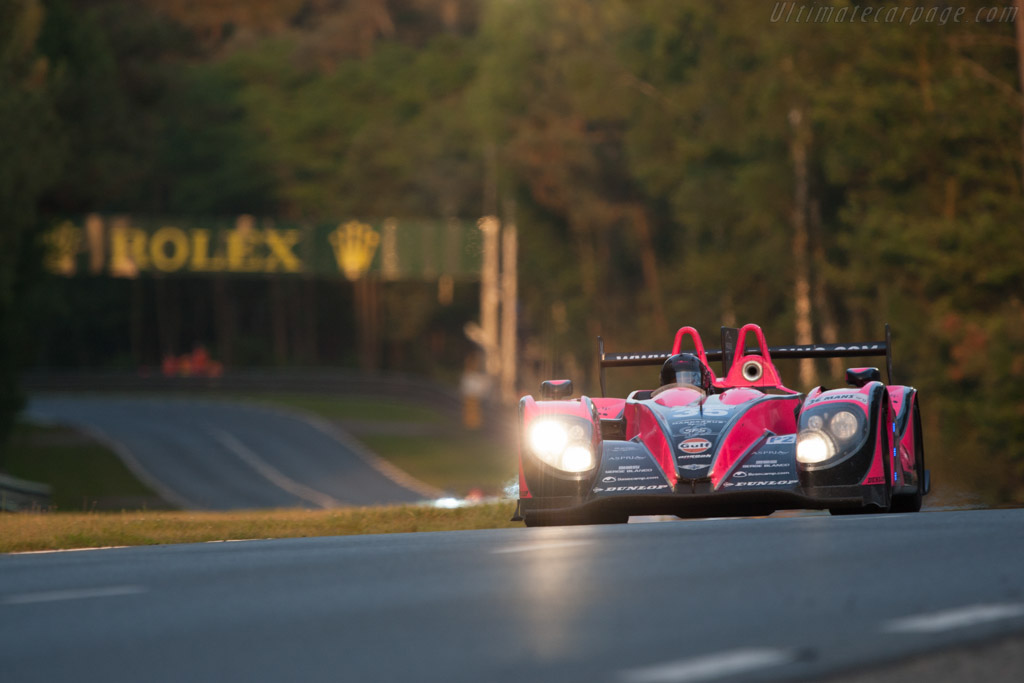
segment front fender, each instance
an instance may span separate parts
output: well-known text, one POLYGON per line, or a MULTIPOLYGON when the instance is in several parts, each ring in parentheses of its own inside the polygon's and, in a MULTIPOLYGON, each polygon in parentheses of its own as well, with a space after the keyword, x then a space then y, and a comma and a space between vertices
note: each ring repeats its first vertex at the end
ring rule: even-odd
POLYGON ((810 425, 813 416, 821 416, 825 419, 841 410, 852 412, 863 421, 864 436, 845 445, 831 434, 827 426, 817 429, 828 435, 834 446, 835 454, 826 461, 809 465, 798 460, 797 469, 801 487, 813 487, 885 484, 885 459, 890 453, 883 453, 881 444, 889 442, 880 431, 891 429, 891 421, 887 419, 889 399, 886 387, 880 382, 871 382, 860 388, 827 390, 810 395, 805 401, 799 416, 798 436, 814 431, 810 425))
POLYGON ((525 396, 519 402, 519 430, 520 498, 529 498, 535 496, 580 496, 589 491, 600 468, 601 446, 600 418, 596 407, 589 397, 584 396, 577 400, 536 401, 532 396, 525 396), (577 473, 564 471, 552 466, 533 453, 529 443, 528 434, 531 426, 538 419, 553 419, 584 427, 586 431, 583 438, 589 443, 594 455, 594 466, 589 470, 577 473))

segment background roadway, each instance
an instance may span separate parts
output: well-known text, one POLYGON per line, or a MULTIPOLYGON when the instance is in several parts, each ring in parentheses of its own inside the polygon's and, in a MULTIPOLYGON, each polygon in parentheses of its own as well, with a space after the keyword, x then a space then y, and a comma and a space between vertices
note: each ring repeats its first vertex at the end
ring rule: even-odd
POLYGON ((307 416, 249 404, 197 399, 63 394, 32 396, 25 414, 28 420, 66 424, 85 430, 112 446, 133 472, 169 502, 186 509, 216 510, 282 507, 326 507, 417 502, 438 493, 380 460, 333 424, 307 416))
MULTIPOLYGON (((852 517, 819 516, 680 521, 635 525, 522 529, 259 541, 0 556, 0 665, 4 681, 252 681, 256 680, 353 681, 605 681, 655 683, 660 681, 814 679, 859 668, 888 665, 908 657, 1024 631, 1024 510, 986 510, 852 517)), ((1008 653, 1021 651, 1011 640, 1008 653)))

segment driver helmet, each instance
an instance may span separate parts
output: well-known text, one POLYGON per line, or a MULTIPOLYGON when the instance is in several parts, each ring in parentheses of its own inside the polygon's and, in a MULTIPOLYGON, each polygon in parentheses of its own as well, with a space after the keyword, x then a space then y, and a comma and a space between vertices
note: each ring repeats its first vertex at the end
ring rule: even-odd
POLYGON ((710 372, 697 356, 689 353, 681 353, 670 356, 662 366, 661 375, 661 386, 672 384, 688 384, 709 393, 711 389, 712 383, 710 372))

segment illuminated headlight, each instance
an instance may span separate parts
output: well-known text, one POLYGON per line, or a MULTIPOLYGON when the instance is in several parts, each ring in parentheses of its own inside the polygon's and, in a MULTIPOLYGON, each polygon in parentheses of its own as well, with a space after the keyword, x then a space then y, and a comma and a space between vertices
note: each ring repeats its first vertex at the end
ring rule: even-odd
POLYGON ((566 449, 562 455, 560 469, 571 472, 583 472, 592 468, 594 463, 593 453, 589 447, 582 445, 573 445, 566 449))
POLYGON ((531 450, 539 458, 550 465, 564 471, 575 473, 584 472, 593 468, 595 463, 594 453, 589 443, 583 441, 587 435, 583 426, 577 424, 567 425, 558 420, 543 419, 535 421, 528 429, 528 442, 531 450))
POLYGON ((859 430, 859 424, 857 419, 854 414, 848 411, 843 410, 836 413, 831 419, 829 423, 829 430, 839 441, 847 441, 854 437, 859 430))
POLYGON ((569 439, 568 431, 561 423, 550 420, 543 420, 532 423, 529 432, 529 441, 531 448, 537 455, 550 462, 560 456, 565 449, 569 439))
POLYGON ((817 431, 808 431, 800 434, 797 441, 796 456, 797 461, 804 464, 815 464, 820 463, 834 456, 834 447, 830 439, 821 432, 817 431))

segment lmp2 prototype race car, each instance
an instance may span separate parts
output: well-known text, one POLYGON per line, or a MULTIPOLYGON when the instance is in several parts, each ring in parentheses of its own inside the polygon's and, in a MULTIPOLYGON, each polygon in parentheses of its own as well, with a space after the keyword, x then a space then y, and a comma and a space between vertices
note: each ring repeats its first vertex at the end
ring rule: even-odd
POLYGON ((680 517, 766 515, 778 509, 827 509, 833 514, 919 511, 931 479, 925 467, 918 397, 915 388, 892 384, 891 335, 887 324, 885 342, 768 347, 760 327, 751 323, 739 329, 722 327, 722 350, 705 351, 699 332, 688 326, 677 331, 671 352, 606 354, 599 338, 601 390, 605 395, 605 367, 662 365, 659 388, 632 391, 626 398, 572 398, 572 380, 543 381, 540 401, 526 395, 520 400, 520 496, 513 520, 530 526, 627 522, 630 515, 674 515, 680 517), (772 359, 881 356, 885 355, 889 384, 883 384, 877 367, 857 367, 846 370, 847 387, 831 389, 818 386, 805 395, 784 387, 772 359), (708 363, 721 359, 724 377, 717 377, 708 363), (681 351, 687 337, 692 342, 693 352, 681 351))

